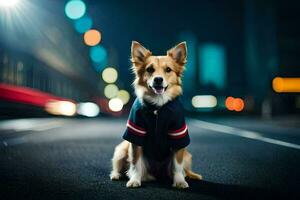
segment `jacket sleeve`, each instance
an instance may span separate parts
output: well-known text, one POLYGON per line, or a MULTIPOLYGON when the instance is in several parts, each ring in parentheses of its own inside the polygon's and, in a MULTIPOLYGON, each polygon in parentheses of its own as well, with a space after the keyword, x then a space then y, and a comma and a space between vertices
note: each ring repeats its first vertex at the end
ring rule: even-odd
POLYGON ((180 149, 185 147, 189 145, 190 141, 190 138, 188 132, 188 128, 185 121, 183 110, 180 111, 175 113, 174 112, 168 131, 168 135, 170 147, 174 149, 180 149))
POLYGON ((124 132, 123 139, 124 139, 130 142, 139 146, 143 146, 145 137, 146 135, 146 131, 144 121, 141 115, 140 111, 133 106, 131 109, 128 120, 127 121, 125 133, 124 132))

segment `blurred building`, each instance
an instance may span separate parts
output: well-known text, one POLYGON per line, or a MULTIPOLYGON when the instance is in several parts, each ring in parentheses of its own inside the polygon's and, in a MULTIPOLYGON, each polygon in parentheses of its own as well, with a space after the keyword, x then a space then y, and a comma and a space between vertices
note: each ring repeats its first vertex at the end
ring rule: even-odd
MULTIPOLYGON (((99 77, 90 64, 88 57, 88 50, 83 44, 81 36, 77 34, 72 25, 65 17, 63 12, 58 12, 64 9, 64 2, 58 1, 27 1, 20 3, 19 7, 1 13, 0 29, 5 31, 0 31, 0 82, 4 84, 26 87, 35 89, 39 91, 51 94, 60 98, 65 98, 77 102, 94 100, 95 98, 100 96, 101 82, 99 77)), ((1 101, 1 107, 7 107, 9 102, 1 101)))

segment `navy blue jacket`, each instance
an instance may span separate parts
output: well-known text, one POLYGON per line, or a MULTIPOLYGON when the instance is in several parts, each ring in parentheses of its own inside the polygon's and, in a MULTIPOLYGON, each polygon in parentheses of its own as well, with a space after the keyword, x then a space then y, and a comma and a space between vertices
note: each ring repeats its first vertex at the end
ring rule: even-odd
POLYGON ((141 103, 137 98, 132 106, 127 124, 126 130, 122 138, 132 143, 143 147, 143 152, 146 157, 153 160, 160 161, 168 158, 171 154, 173 150, 179 149, 187 146, 190 142, 187 126, 185 122, 183 107, 178 97, 159 108, 149 103, 145 102, 141 103))

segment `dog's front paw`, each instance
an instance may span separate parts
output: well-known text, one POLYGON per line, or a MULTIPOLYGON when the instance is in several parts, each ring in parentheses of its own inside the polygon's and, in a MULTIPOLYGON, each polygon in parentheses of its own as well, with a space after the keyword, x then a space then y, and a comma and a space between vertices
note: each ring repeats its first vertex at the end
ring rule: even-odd
POLYGON ((141 181, 135 180, 129 180, 126 185, 126 187, 130 188, 134 188, 142 186, 141 185, 141 181))
POLYGON ((189 186, 187 182, 185 181, 180 181, 178 182, 174 182, 172 186, 176 188, 181 189, 188 188, 189 186))
POLYGON ((110 179, 113 180, 119 180, 121 176, 121 174, 117 172, 112 171, 110 175, 110 179))

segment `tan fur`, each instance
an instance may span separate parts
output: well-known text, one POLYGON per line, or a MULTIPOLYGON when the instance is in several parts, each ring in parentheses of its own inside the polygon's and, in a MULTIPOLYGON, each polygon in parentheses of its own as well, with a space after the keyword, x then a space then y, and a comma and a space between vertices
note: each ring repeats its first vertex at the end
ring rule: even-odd
POLYGON ((124 168, 128 167, 128 163, 127 165, 128 160, 128 156, 129 148, 130 143, 128 141, 124 141, 115 147, 114 154, 112 160, 112 166, 113 170, 110 175, 111 180, 118 180, 121 176, 121 174, 120 174, 124 168))
POLYGON ((129 161, 133 163, 134 164, 136 164, 138 160, 142 157, 142 147, 134 145, 135 144, 130 144, 130 146, 132 153, 130 154, 129 161))
MULTIPOLYGON (((160 106, 177 97, 182 93, 181 80, 182 75, 185 68, 186 59, 187 55, 185 42, 179 44, 173 48, 167 51, 166 55, 162 56, 153 56, 150 51, 137 42, 132 42, 131 55, 132 69, 136 77, 133 83, 137 97, 142 101, 145 100, 149 101, 160 106), (156 95, 149 84, 153 78, 158 76, 162 77, 165 85, 167 85, 165 92, 161 95, 156 95), (155 70, 151 73, 147 72, 147 68, 151 67, 155 70), (167 68, 172 70, 168 72, 167 68)), ((112 171, 109 177, 113 180, 117 180, 120 178, 122 169, 128 170, 127 174, 130 180, 127 183, 127 187, 138 187, 141 185, 141 181, 149 180, 153 180, 153 178, 147 171, 147 162, 143 156, 142 148, 132 144, 127 141, 124 141, 116 146, 113 158, 112 159, 112 171)), ((185 148, 175 151, 173 161, 175 166, 171 169, 170 174, 174 174, 174 181, 173 186, 179 188, 188 188, 188 183, 184 180, 184 176, 193 179, 201 180, 202 176, 196 173, 191 170, 192 162, 192 156, 185 148)))
POLYGON ((178 163, 182 163, 183 162, 183 158, 185 149, 183 148, 181 149, 180 149, 176 152, 175 153, 175 158, 178 163))
POLYGON ((183 93, 182 92, 182 88, 181 86, 182 82, 181 78, 184 70, 185 69, 184 65, 186 62, 186 45, 184 41, 175 47, 167 51, 167 54, 162 56, 153 56, 151 52, 140 44, 134 41, 132 45, 131 57, 132 65, 132 69, 135 74, 135 79, 133 83, 135 88, 136 94, 139 98, 147 97, 147 100, 155 98, 155 94, 151 88, 147 85, 147 81, 152 78, 159 75, 168 83, 168 88, 165 93, 166 99, 171 100, 183 93), (153 67, 155 71, 151 74, 145 70, 149 67, 153 67), (183 53, 180 58, 176 56, 179 50, 183 53), (167 74, 166 70, 167 66, 173 70, 167 74))
MULTIPOLYGON (((128 141, 124 141, 117 145, 115 149, 114 154, 112 161, 112 167, 120 173, 123 169, 127 167, 128 169, 128 165, 131 159, 129 159, 130 156, 135 157, 134 162, 143 154, 140 151, 139 153, 133 152, 129 155, 128 153, 129 153, 130 144, 128 141), (137 156, 132 156, 134 155, 139 155, 137 156)), ((180 163, 181 163, 183 159, 184 162, 184 168, 186 177, 191 179, 202 180, 202 176, 192 171, 192 157, 191 153, 189 153, 187 149, 185 149, 185 148, 178 151, 182 153, 175 153, 176 156, 176 160, 180 163)), ((117 180, 121 177, 120 176, 118 177, 111 177, 112 180, 117 180)))

